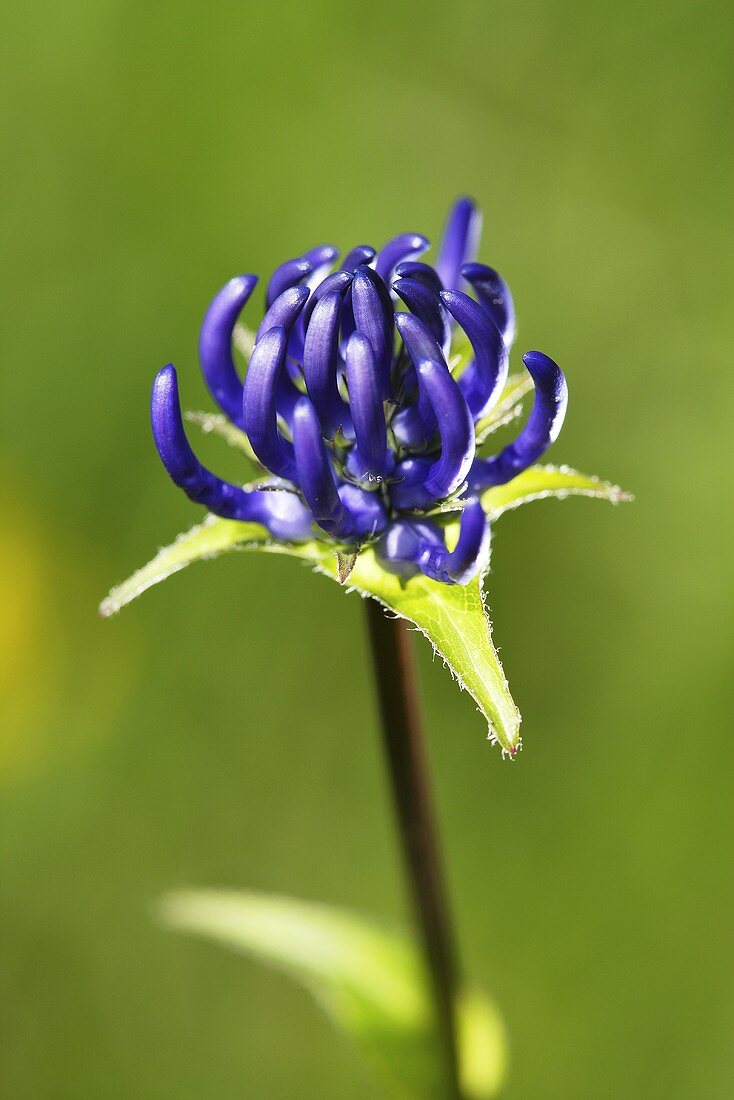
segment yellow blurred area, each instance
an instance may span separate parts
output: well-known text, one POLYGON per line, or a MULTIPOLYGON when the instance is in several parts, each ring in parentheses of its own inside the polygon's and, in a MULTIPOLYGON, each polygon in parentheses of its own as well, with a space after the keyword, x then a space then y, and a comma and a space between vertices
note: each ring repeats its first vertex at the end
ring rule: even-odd
POLYGON ((121 663, 118 648, 114 672, 110 666, 112 655, 102 649, 87 663, 86 650, 97 624, 94 611, 98 589, 77 543, 77 556, 57 518, 44 514, 38 501, 13 495, 4 502, 0 531, 0 572, 4 592, 0 605, 0 783, 14 778, 62 753, 72 753, 90 741, 90 732, 100 735, 113 722, 130 683, 130 649, 121 663), (62 741, 56 721, 59 710, 68 706, 71 697, 74 709, 65 722, 62 741), (91 726, 83 717, 91 712, 97 716, 91 726), (80 685, 78 658, 85 661, 80 685))

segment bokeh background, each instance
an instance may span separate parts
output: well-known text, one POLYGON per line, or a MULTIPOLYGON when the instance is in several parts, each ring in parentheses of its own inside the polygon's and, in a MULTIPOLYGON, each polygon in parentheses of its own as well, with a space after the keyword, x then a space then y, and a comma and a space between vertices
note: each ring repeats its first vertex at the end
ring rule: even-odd
MULTIPOLYGON (((97 600, 200 514, 170 485, 153 452, 146 411, 152 373, 174 359, 189 407, 209 407, 194 354, 198 324, 211 294, 231 273, 264 271, 315 242, 381 241, 404 228, 436 235, 456 193, 474 194, 486 212, 482 255, 511 281, 520 313, 519 349, 546 348, 568 371, 570 415, 551 457, 618 481, 638 496, 625 508, 584 500, 542 503, 504 518, 496 531, 489 589, 497 642, 524 719, 525 753, 511 765, 486 743, 482 720, 421 643, 420 660, 437 788, 466 967, 498 998, 512 1038, 508 1100, 580 1097, 721 1098, 734 1096, 732 729, 732 421, 734 410, 731 241, 733 34, 729 3, 637 2, 278 4, 27 0, 4 10, 1 51, 2 231, 2 828, 3 1096, 25 1098, 375 1097, 375 1084, 303 992, 251 962, 155 928, 149 906, 164 889, 184 885, 248 886, 337 903, 403 922, 404 901, 381 765, 359 602, 290 560, 237 554, 177 576, 109 622, 96 618, 97 600)), ((233 475, 235 456, 205 439, 201 453, 233 475)))

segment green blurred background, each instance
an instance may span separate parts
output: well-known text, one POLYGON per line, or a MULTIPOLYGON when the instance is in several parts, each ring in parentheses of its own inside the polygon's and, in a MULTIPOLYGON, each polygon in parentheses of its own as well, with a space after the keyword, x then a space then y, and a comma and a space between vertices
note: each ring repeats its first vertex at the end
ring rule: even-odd
MULTIPOLYGON (((152 373, 170 358, 178 364, 188 406, 209 408, 194 353, 199 320, 213 291, 234 272, 268 270, 314 242, 380 241, 405 228, 437 235, 452 196, 468 190, 486 210, 482 258, 500 267, 516 293, 522 350, 539 345, 564 365, 571 386, 570 416, 551 457, 618 481, 637 495, 636 504, 615 509, 589 500, 539 504, 500 521, 489 587, 495 633, 524 722, 525 751, 515 764, 502 763, 471 703, 419 645, 432 755, 465 962, 502 1005, 513 1043, 508 1098, 726 1098, 734 1096, 732 890, 732 512, 732 26, 728 2, 317 4, 27 2, 5 9, 2 52, 2 602, 3 1095, 12 1098, 376 1097, 374 1082, 300 989, 244 960, 156 929, 148 907, 163 890, 180 885, 245 886, 319 899, 402 921, 405 908, 378 745, 359 602, 290 560, 237 554, 174 578, 108 623, 96 618, 98 598, 201 514, 168 483, 151 446, 147 408, 152 373)), ((200 452, 231 476, 235 455, 204 439, 200 452)))

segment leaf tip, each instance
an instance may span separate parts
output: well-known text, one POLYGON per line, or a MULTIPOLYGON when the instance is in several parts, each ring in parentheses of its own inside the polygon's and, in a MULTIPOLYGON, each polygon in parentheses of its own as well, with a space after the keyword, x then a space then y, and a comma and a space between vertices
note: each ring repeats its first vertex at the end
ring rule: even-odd
POLYGON ((340 585, 344 585, 350 577, 357 559, 357 553, 351 553, 345 554, 337 551, 336 555, 337 563, 337 580, 340 585))

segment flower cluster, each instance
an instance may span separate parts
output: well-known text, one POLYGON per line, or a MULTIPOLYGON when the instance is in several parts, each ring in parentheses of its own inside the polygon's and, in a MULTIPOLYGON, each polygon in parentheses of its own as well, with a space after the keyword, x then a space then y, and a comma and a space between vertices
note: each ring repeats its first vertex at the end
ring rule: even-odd
POLYGON ((507 380, 509 350, 514 337, 514 311, 509 288, 494 269, 475 262, 481 219, 472 201, 463 197, 452 208, 434 267, 418 260, 430 243, 418 234, 402 234, 377 251, 367 245, 353 248, 335 271, 338 251, 330 246, 317 247, 279 266, 268 282, 264 309, 243 383, 233 360, 233 334, 240 314, 258 279, 247 274, 230 280, 212 301, 202 325, 199 348, 202 370, 210 392, 226 416, 247 435, 254 454, 271 477, 245 488, 219 479, 197 460, 184 433, 174 366, 165 366, 154 380, 151 416, 156 447, 171 478, 188 496, 221 517, 262 524, 277 541, 298 542, 319 537, 345 556, 371 543, 384 567, 408 577, 420 572, 439 582, 465 584, 485 568, 489 543, 488 523, 480 499, 483 489, 510 481, 545 452, 560 431, 567 403, 566 379, 546 354, 531 350, 522 358, 535 386, 533 410, 517 438, 490 458, 477 456, 476 426, 496 406, 507 380), (444 535, 446 512, 460 517, 458 541, 449 550, 444 535), (469 350, 469 356, 451 353, 459 344, 469 350))

